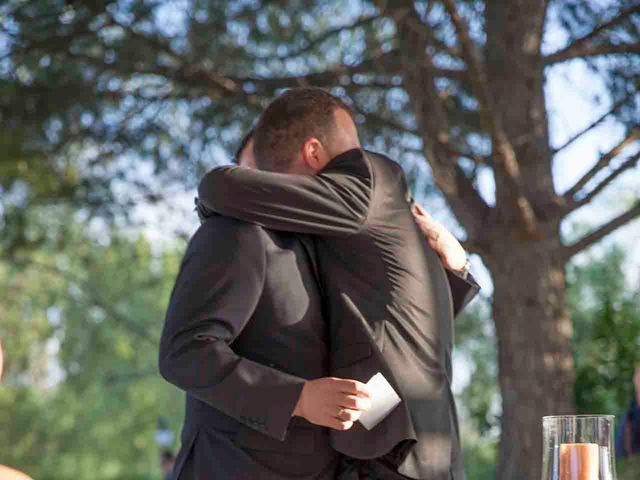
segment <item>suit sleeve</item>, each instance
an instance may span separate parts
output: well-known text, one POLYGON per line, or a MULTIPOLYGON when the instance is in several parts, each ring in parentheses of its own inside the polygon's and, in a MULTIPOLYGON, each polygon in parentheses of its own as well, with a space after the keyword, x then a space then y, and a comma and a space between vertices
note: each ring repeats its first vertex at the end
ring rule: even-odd
POLYGON ((166 380, 195 397, 252 428, 281 441, 285 439, 290 418, 300 395, 305 380, 250 360, 235 353, 231 346, 250 319, 261 295, 265 276, 266 260, 256 227, 220 217, 215 217, 206 221, 195 234, 184 257, 171 297, 162 334, 159 353, 159 371, 166 380))
POLYGON ((367 217, 371 195, 371 180, 369 176, 358 171, 359 166, 349 170, 348 159, 331 161, 331 167, 316 175, 282 174, 238 167, 221 167, 208 172, 202 180, 198 190, 199 200, 207 210, 260 225, 269 229, 327 236, 345 236, 358 232, 367 217), (348 165, 344 169, 341 164, 348 165))
POLYGON ((480 287, 471 273, 468 273, 465 278, 445 268, 451 290, 454 310, 454 317, 456 317, 469 302, 478 294, 480 287))

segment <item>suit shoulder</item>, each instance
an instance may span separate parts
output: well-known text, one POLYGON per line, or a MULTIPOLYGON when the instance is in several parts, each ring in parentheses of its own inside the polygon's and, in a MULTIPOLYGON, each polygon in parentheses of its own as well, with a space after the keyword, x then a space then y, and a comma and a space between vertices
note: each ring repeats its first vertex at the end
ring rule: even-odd
POLYGON ((372 164, 388 168, 395 172, 404 172, 400 164, 386 155, 381 153, 366 150, 366 153, 370 160, 372 164))
POLYGON ((229 252, 240 250, 246 247, 255 247, 262 244, 263 229, 256 225, 227 217, 216 215, 206 219, 199 227, 192 237, 189 243, 188 251, 203 251, 212 252, 223 248, 229 252))
POLYGON ((366 151, 367 155, 370 159, 374 173, 374 175, 383 177, 397 181, 403 185, 406 181, 404 170, 398 162, 383 154, 370 151, 366 151))

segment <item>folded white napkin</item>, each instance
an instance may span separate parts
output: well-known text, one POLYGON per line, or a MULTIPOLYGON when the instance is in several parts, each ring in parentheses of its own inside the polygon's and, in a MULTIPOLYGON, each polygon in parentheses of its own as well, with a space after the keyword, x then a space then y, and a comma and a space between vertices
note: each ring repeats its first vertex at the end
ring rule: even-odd
POLYGON ((382 374, 378 372, 366 384, 370 391, 371 408, 362 414, 358 421, 368 430, 372 429, 386 417, 401 401, 400 397, 382 374))

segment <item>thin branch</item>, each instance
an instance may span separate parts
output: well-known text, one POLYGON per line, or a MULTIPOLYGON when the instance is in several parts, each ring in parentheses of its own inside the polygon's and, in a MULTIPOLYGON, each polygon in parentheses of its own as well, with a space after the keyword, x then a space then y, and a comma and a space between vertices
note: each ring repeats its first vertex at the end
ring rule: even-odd
POLYGON ((568 52, 559 52, 545 57, 545 64, 550 65, 571 59, 606 55, 623 54, 640 54, 640 44, 635 43, 631 44, 621 43, 623 44, 612 44, 590 45, 586 45, 580 48, 575 48, 568 52))
MULTIPOLYGON (((403 68, 398 60, 399 50, 392 50, 387 52, 380 52, 365 59, 355 65, 342 65, 336 66, 331 69, 297 76, 267 77, 229 77, 229 79, 237 83, 250 82, 260 87, 266 92, 279 88, 284 88, 309 85, 322 86, 329 85, 333 86, 338 85, 352 84, 352 77, 357 74, 366 74, 374 72, 378 75, 399 75, 403 74, 403 68)), ((435 68, 436 76, 461 81, 465 74, 465 70, 450 68, 435 68)))
POLYGON ((549 64, 568 59, 584 55, 586 51, 593 47, 592 41, 601 33, 618 25, 624 21, 630 16, 635 13, 640 13, 640 3, 622 11, 612 19, 600 25, 586 35, 574 41, 569 45, 563 49, 547 56, 544 63, 549 64))
POLYGON ((372 112, 367 112, 362 109, 358 104, 354 102, 354 107, 357 113, 359 113, 365 116, 367 120, 367 123, 374 123, 382 127, 388 128, 403 133, 408 134, 419 137, 420 133, 416 130, 400 124, 397 122, 388 118, 386 118, 379 114, 372 112))
MULTIPOLYGON (((402 74, 401 66, 397 62, 398 50, 393 50, 372 56, 351 67, 341 66, 330 70, 298 76, 258 78, 236 78, 229 76, 222 76, 203 67, 171 48, 170 44, 162 39, 142 34, 130 26, 119 23, 114 19, 113 21, 136 38, 165 53, 181 64, 180 69, 176 69, 172 77, 177 80, 195 80, 214 87, 229 94, 242 94, 253 104, 260 104, 259 100, 253 96, 245 93, 241 85, 245 82, 252 82, 260 85, 268 90, 307 85, 332 85, 339 84, 341 78, 347 78, 357 73, 367 73, 374 71, 391 75, 402 74)), ((381 17, 376 15, 362 18, 351 25, 330 30, 313 41, 298 53, 303 53, 332 35, 346 29, 350 29, 367 24, 381 17)), ((438 75, 459 81, 463 80, 464 70, 452 68, 438 68, 438 75)), ((165 68, 165 74, 171 70, 165 68)), ((291 57, 290 53, 284 57, 291 57)))
POLYGON ((581 199, 569 205, 567 213, 588 204, 591 200, 603 190, 612 182, 624 172, 633 168, 640 162, 640 154, 639 152, 625 161, 619 166, 607 175, 603 180, 581 199))
POLYGON ((604 168, 608 166, 613 159, 622 152, 624 148, 625 148, 640 138, 640 128, 635 128, 620 142, 612 149, 601 157, 596 164, 577 181, 563 196, 568 203, 573 203, 573 197, 594 177, 604 168))
POLYGON ((369 16, 364 16, 353 23, 334 28, 326 31, 314 38, 307 40, 306 44, 290 51, 284 54, 266 55, 253 55, 256 59, 263 60, 283 60, 293 58, 307 53, 330 38, 341 33, 341 32, 355 29, 366 25, 380 18, 380 15, 373 15, 369 16))
POLYGON ((468 65, 472 83, 477 96, 481 104, 487 111, 487 115, 491 116, 492 111, 487 86, 487 76, 476 48, 471 38, 466 24, 458 11, 455 0, 444 0, 443 2, 456 30, 461 46, 462 54, 465 61, 468 65))
POLYGON ((616 217, 591 233, 585 236, 573 244, 563 247, 562 254, 565 260, 569 260, 571 257, 597 242, 620 227, 639 217, 640 217, 640 200, 635 203, 635 205, 622 214, 616 217))
POLYGON ((552 154, 554 155, 567 147, 581 137, 596 127, 603 122, 606 118, 615 113, 629 100, 636 96, 638 92, 634 92, 627 95, 623 98, 616 102, 614 104, 611 109, 582 130, 578 132, 568 139, 565 143, 558 147, 553 150, 552 154))

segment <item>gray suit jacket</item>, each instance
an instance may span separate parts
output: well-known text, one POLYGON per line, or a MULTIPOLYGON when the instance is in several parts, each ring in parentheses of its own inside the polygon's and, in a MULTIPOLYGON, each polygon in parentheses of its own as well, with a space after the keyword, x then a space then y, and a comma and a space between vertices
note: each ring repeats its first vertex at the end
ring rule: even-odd
POLYGON ((445 270, 438 256, 429 246, 412 216, 407 185, 401 166, 383 156, 355 148, 336 157, 317 176, 289 175, 226 166, 209 172, 200 183, 199 199, 207 209, 274 229, 315 235, 319 271, 329 313, 332 375, 366 382, 380 370, 399 393, 403 401, 387 418, 369 432, 358 422, 348 431, 331 431, 332 445, 340 452, 363 459, 390 454, 400 473, 415 479, 444 480, 464 478, 455 405, 451 391, 451 358, 454 316, 477 292, 479 287, 471 277, 463 279, 445 270))
POLYGON ((216 215, 207 220, 193 236, 184 257, 170 301, 160 344, 159 365, 163 377, 186 392, 186 411, 181 450, 178 456, 173 479, 284 480, 288 479, 333 480, 339 456, 330 446, 328 430, 291 415, 306 379, 320 378, 328 375, 327 327, 321 315, 321 304, 313 264, 313 243, 301 236, 268 232, 259 227, 216 215))

